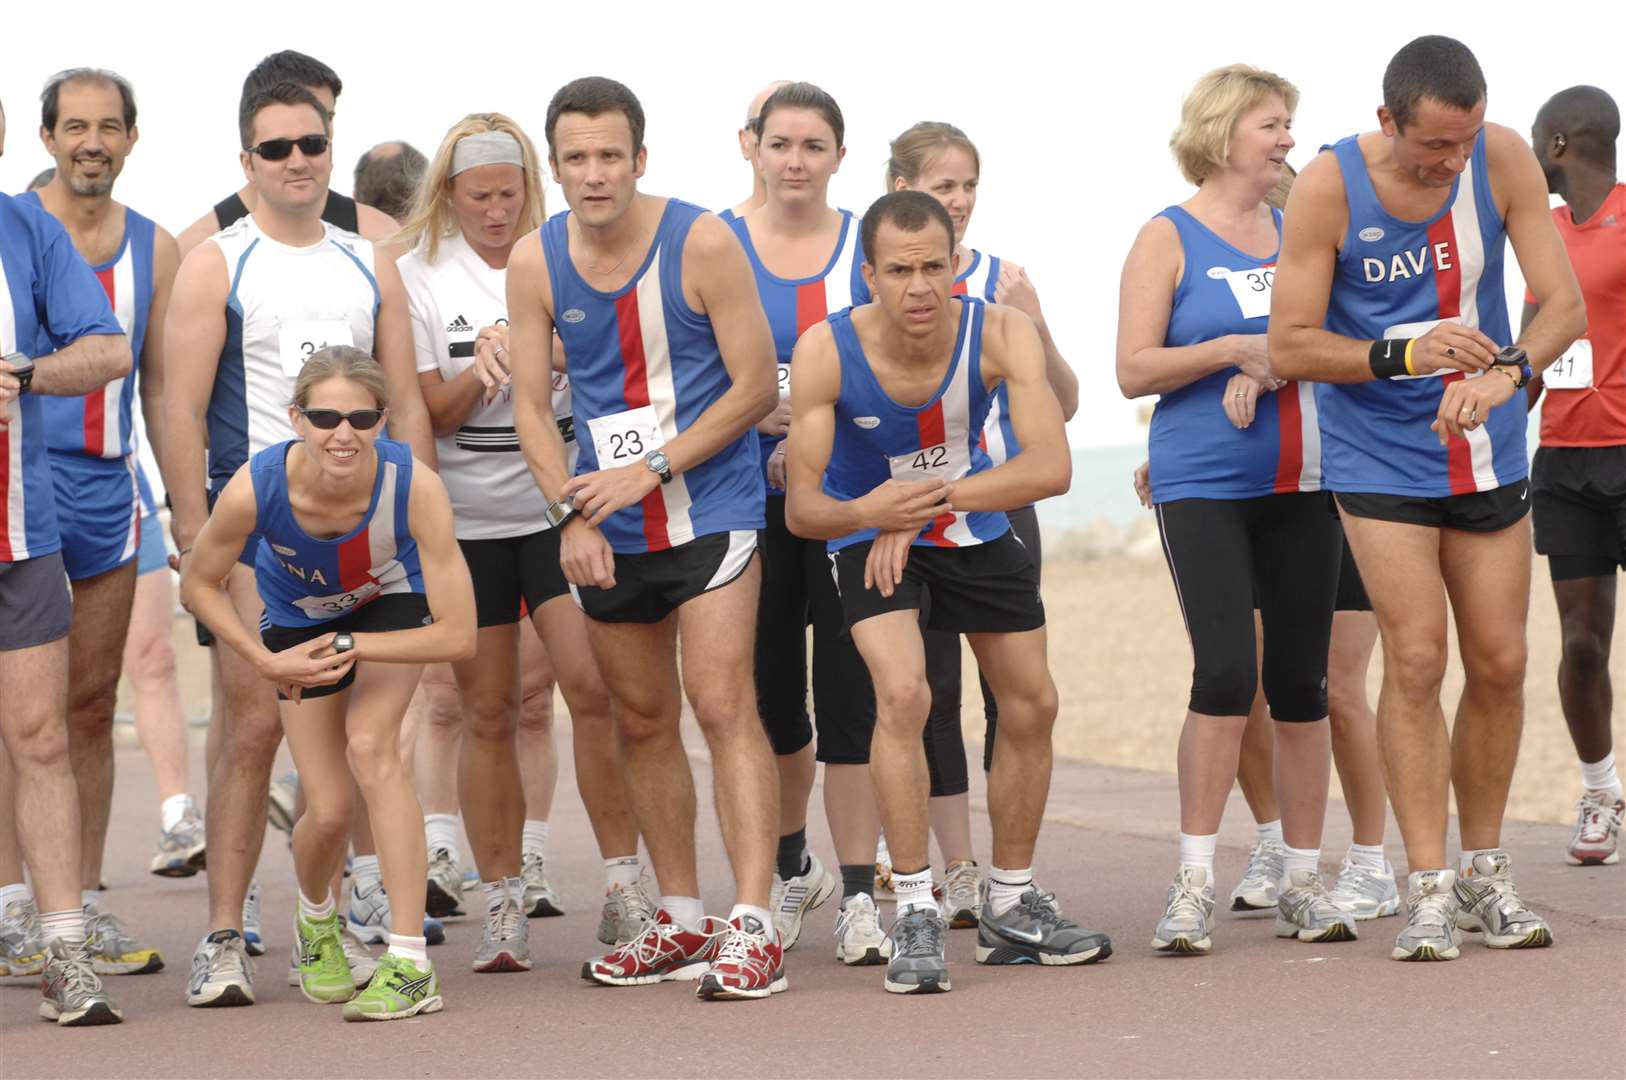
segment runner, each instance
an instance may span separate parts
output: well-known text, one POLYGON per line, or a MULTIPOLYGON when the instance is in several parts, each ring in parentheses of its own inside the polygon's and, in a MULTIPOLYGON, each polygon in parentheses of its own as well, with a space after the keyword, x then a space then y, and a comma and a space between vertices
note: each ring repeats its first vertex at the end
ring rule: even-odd
MULTIPOLYGON (((1626 812, 1610 728, 1613 698, 1609 664, 1614 621, 1617 569, 1626 563, 1626 185, 1619 182, 1615 165, 1621 113, 1612 98, 1597 87, 1575 86, 1552 97, 1538 113, 1531 139, 1551 191, 1565 200, 1551 212, 1586 301, 1587 333, 1526 389, 1532 408, 1544 389, 1539 447, 1532 464, 1531 487, 1536 550, 1547 556, 1563 633, 1559 683, 1561 705, 1580 761, 1583 788, 1575 829, 1565 855, 1575 866, 1618 863, 1619 832, 1626 812)), ((1539 308, 1535 293, 1526 294, 1522 327, 1528 329, 1539 308)))
POLYGON ((419 805, 399 752, 399 727, 424 664, 470 658, 475 642, 474 600, 468 572, 454 538, 451 507, 441 481, 400 442, 378 438, 390 404, 386 374, 369 353, 349 345, 320 348, 303 364, 287 414, 297 438, 256 451, 220 493, 182 574, 182 602, 276 689, 291 751, 300 770, 307 808, 293 831, 292 849, 300 893, 296 920, 301 994, 315 1003, 345 1002, 345 1020, 395 1020, 442 1009, 438 975, 427 957, 421 887, 427 868, 419 805), (385 884, 393 899, 390 944, 366 988, 357 995, 331 881, 344 862, 357 786, 376 825, 385 884), (225 583, 246 549, 254 551, 254 579, 264 604, 263 618, 249 624, 225 583))
POLYGON ((828 205, 828 186, 845 155, 843 115, 834 98, 813 84, 784 83, 757 109, 758 163, 766 188, 766 204, 731 223, 747 254, 774 337, 779 373, 780 407, 757 425, 767 481, 766 526, 759 537, 763 580, 757 614, 755 680, 758 708, 777 756, 780 791, 779 845, 771 908, 784 948, 797 944, 805 915, 832 897, 838 882, 806 844, 807 807, 820 760, 824 763, 825 808, 837 852, 842 891, 836 929, 838 959, 851 964, 882 964, 891 950, 875 910, 872 860, 880 827, 867 763, 876 707, 868 673, 846 629, 822 542, 799 539, 785 527, 785 433, 791 420, 790 364, 797 337, 832 313, 868 301, 857 218, 828 205), (813 699, 818 731, 817 751, 807 709, 807 626, 813 624, 813 699))
POLYGON ((515 427, 560 539, 562 568, 588 620, 589 640, 611 694, 632 806, 662 893, 659 912, 638 940, 584 965, 583 977, 617 986, 698 977, 701 998, 762 998, 786 988, 782 950, 768 910, 778 809, 772 752, 751 698, 751 650, 760 574, 754 555, 765 495, 753 427, 776 403, 772 339, 744 253, 725 225, 691 204, 637 192, 646 162, 643 109, 629 89, 609 79, 590 77, 571 82, 554 94, 546 116, 550 163, 570 207, 514 247, 508 279, 515 427), (734 872, 736 901, 727 923, 703 915, 695 862, 693 782, 677 726, 684 691, 711 751, 718 815, 734 872), (574 477, 553 415, 550 357, 555 326, 564 346, 580 449, 574 477))
POLYGON ((863 221, 864 274, 877 301, 833 316, 802 336, 792 366, 793 421, 788 454, 787 526, 799 535, 826 539, 849 629, 874 681, 878 715, 870 755, 876 794, 893 858, 897 905, 884 988, 895 993, 932 993, 952 988, 944 952, 946 924, 932 895, 927 822, 928 783, 922 737, 930 704, 919 618, 923 591, 932 591, 930 629, 966 634, 1006 711, 987 787, 995 847, 979 925, 977 960, 994 964, 1081 964, 1110 956, 1110 942, 1061 916, 1052 895, 1034 888, 1031 864, 1049 785, 1057 694, 1047 668, 1044 617, 1036 570, 1002 511, 1068 490, 1071 464, 1058 405, 1045 377, 1042 343, 1028 318, 1018 311, 950 296, 957 266, 952 222, 938 201, 917 191, 883 195, 863 221), (1003 381, 1010 391, 1013 421, 1027 451, 994 468, 979 441, 995 388, 1003 381))
MULTIPOLYGON (((79 801, 68 753, 68 641, 72 612, 51 493, 44 411, 37 397, 79 397, 131 372, 131 347, 96 280, 59 221, 24 200, 0 194, 0 489, 8 494, 0 506, 0 701, 0 739, 15 766, 13 782, 5 786, 34 891, 24 884, 21 863, 0 866, 0 974, 43 974, 40 1016, 68 1027, 117 1023, 122 1019, 94 971, 87 914, 82 905, 79 801)), ((5 117, 0 107, 0 151, 4 147, 5 117)))
POLYGON ((428 163, 421 152, 406 142, 393 141, 376 145, 363 154, 355 166, 353 184, 357 199, 362 205, 375 206, 392 219, 405 221, 417 199, 428 163))
POLYGON ((1485 78, 1468 47, 1450 38, 1426 35, 1401 48, 1385 70, 1379 131, 1345 138, 1303 170, 1291 196, 1269 331, 1269 360, 1279 378, 1316 379, 1326 486, 1336 494, 1349 541, 1377 616, 1384 648, 1384 682, 1377 713, 1387 786, 1409 862, 1408 922, 1392 949, 1395 959, 1450 959, 1458 955, 1459 929, 1482 930, 1493 948, 1549 945, 1551 929, 1519 898, 1499 835, 1521 729, 1530 561, 1523 404, 1506 407, 1534 369, 1546 368, 1586 326, 1583 302, 1551 219, 1539 165, 1522 137, 1485 121, 1485 78), (1509 333, 1502 276, 1505 237, 1542 309, 1515 346, 1509 333), (1448 742, 1440 696, 1447 650, 1447 598, 1454 613, 1467 681, 1448 742), (1454 785, 1462 851, 1454 870, 1446 857, 1448 793, 1454 785))
MULTIPOLYGON (((411 341, 405 299, 393 261, 377 258, 372 244, 319 219, 332 166, 325 111, 313 95, 289 83, 253 95, 241 113, 242 167, 257 191, 255 212, 188 254, 178 275, 165 335, 167 366, 165 472, 173 505, 172 529, 182 567, 208 512, 205 489, 215 498, 248 457, 290 435, 285 406, 301 364, 317 347, 337 342, 372 350, 392 379, 391 430, 413 444, 420 461, 433 461, 433 448, 422 398, 412 373, 411 341)), ((271 765, 282 735, 273 695, 252 665, 231 651, 216 651, 226 705, 208 789, 210 932, 195 953, 188 994, 191 1005, 253 1004, 242 913, 266 823, 266 795, 271 765)), ((257 622, 261 605, 246 561, 227 583, 245 624, 257 622)), ((381 895, 372 916, 383 923, 381 895)))
MULTIPOLYGON (((461 692, 463 725, 458 791, 488 916, 474 965, 476 971, 528 970, 531 964, 525 914, 563 914, 558 895, 547 882, 540 849, 552 798, 551 776, 542 804, 527 801, 518 734, 523 685, 549 669, 519 668, 520 623, 528 620, 543 643, 568 705, 575 734, 578 782, 611 876, 605 906, 615 908, 639 885, 638 841, 614 748, 607 693, 592 656, 585 624, 559 566, 559 534, 546 522, 547 501, 537 489, 515 435, 507 339, 506 263, 516 241, 544 221, 540 168, 532 142, 514 122, 499 113, 472 114, 453 126, 440 145, 403 234, 412 250, 398 261, 412 314, 419 378, 436 432, 442 472, 456 515, 457 538, 473 575, 479 611, 479 648, 475 657, 453 667, 461 692)), ((442 836, 431 849, 430 895, 443 907, 461 898, 461 874, 442 836)), ((575 451, 568 376, 556 373, 551 406, 558 430, 575 451)), ((557 769, 550 726, 539 735, 548 742, 543 762, 533 751, 527 763, 557 769)), ((426 830, 444 827, 455 837, 455 823, 426 819, 426 830)), ((552 679, 545 683, 551 711, 552 679)))
POLYGON ((737 133, 737 137, 741 156, 751 167, 753 175, 752 193, 747 199, 732 208, 723 210, 718 216, 725 222, 730 223, 737 218, 762 207, 767 201, 766 185, 757 157, 762 106, 769 96, 783 86, 788 85, 787 80, 778 80, 761 89, 749 105, 746 120, 737 133))

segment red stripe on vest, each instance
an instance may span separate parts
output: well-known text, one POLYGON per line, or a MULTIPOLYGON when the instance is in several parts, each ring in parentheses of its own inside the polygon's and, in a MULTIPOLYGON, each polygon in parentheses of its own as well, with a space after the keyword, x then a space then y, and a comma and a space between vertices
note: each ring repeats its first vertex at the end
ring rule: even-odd
MULTIPOLYGON (((942 400, 939 399, 916 415, 920 446, 923 450, 946 443, 946 428, 942 400)), ((945 513, 934 519, 923 533, 923 538, 933 545, 943 547, 958 547, 956 543, 946 536, 946 529, 956 521, 954 513, 945 513)))
POLYGON ((1300 401, 1297 382, 1289 381, 1275 395, 1278 413, 1279 441, 1278 467, 1274 487, 1275 493, 1287 493, 1299 491, 1304 461, 1302 405, 1300 401))
POLYGON ((354 537, 339 543, 337 553, 339 573, 339 587, 347 592, 358 589, 372 580, 371 570, 372 558, 369 535, 370 525, 354 537))
MULTIPOLYGON (((1461 315, 1462 275, 1452 213, 1448 210, 1427 229, 1431 257, 1435 263, 1434 272, 1438 306, 1438 318, 1445 319, 1461 315), (1442 271, 1434 254, 1440 244, 1445 244, 1450 254, 1450 268, 1442 271)), ((1448 481, 1453 495, 1476 491, 1471 449, 1466 439, 1459 436, 1450 439, 1447 446, 1448 481)), ((1442 378, 1442 390, 1463 377, 1460 372, 1442 378)))
MULTIPOLYGON (((105 430, 107 399, 106 387, 99 387, 84 396, 83 433, 85 452, 88 456, 101 457, 105 455, 105 430)), ((113 310, 117 312, 116 281, 116 265, 95 272, 113 310)))
POLYGON ((968 279, 959 279, 954 282, 951 291, 951 295, 958 296, 969 295, 968 279))
POLYGON ((797 310, 796 315, 798 337, 811 327, 824 320, 829 313, 824 278, 797 286, 796 293, 797 310))
MULTIPOLYGON (((624 398, 629 409, 650 405, 650 399, 646 361, 643 346, 637 291, 636 287, 627 291, 615 301, 615 305, 620 352, 624 368, 623 385, 624 398)), ((658 486, 640 502, 644 539, 650 551, 665 550, 671 547, 667 526, 668 521, 662 489, 658 486)))
MULTIPOLYGON (((10 458, 10 432, 0 428, 0 561, 10 562, 15 561, 15 553, 10 541, 12 523, 9 518, 10 490, 13 483, 21 484, 20 463, 14 465, 10 458), (14 477, 13 472, 20 474, 14 477)), ((13 423, 21 424, 20 415, 13 423)))

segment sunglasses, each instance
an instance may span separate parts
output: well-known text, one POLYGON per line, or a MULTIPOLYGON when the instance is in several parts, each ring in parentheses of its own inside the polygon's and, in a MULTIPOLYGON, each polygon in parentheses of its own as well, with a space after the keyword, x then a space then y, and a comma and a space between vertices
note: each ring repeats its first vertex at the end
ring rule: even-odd
POLYGON ((246 148, 246 152, 259 155, 263 160, 272 162, 285 160, 291 156, 293 148, 297 145, 302 154, 307 157, 315 157, 327 152, 330 144, 329 136, 322 134, 313 134, 292 139, 282 138, 265 140, 257 145, 246 148))
POLYGON ((372 430, 384 417, 384 409, 364 409, 347 412, 330 409, 308 409, 301 407, 297 410, 310 424, 319 429, 326 430, 336 429, 341 423, 347 421, 354 430, 360 431, 372 430))

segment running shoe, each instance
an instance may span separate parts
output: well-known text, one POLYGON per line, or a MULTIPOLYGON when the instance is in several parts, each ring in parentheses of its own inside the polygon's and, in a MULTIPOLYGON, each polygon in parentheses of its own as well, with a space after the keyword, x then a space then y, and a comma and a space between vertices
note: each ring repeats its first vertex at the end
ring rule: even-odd
POLYGON ((280 830, 291 835, 296 818, 296 808, 299 791, 299 780, 297 772, 290 772, 271 780, 268 792, 268 819, 270 824, 280 830))
POLYGON ((703 1000, 729 1000, 765 998, 788 989, 788 981, 783 970, 783 950, 779 944, 777 930, 771 925, 766 926, 755 916, 744 914, 726 924, 727 928, 719 936, 712 964, 700 977, 696 995, 703 1000))
POLYGON ((1279 899, 1274 931, 1277 937, 1294 938, 1306 942, 1352 941, 1357 939, 1354 917, 1332 902, 1317 870, 1294 869, 1283 888, 1279 888, 1279 899))
POLYGON ((605 945, 619 946, 628 944, 641 938, 649 925, 656 920, 656 904, 646 889, 643 874, 632 887, 617 886, 607 891, 601 913, 601 920, 597 933, 597 940, 605 945))
POLYGON ((878 840, 875 861, 875 894, 875 899, 894 900, 896 895, 893 887, 893 871, 889 852, 883 833, 878 840))
POLYGON ((524 884, 520 905, 527 918, 556 917, 564 914, 559 896, 546 879, 544 857, 538 852, 525 852, 522 857, 521 878, 524 884))
POLYGON ((984 896, 978 924, 977 963, 993 965, 1039 964, 1064 966, 1094 963, 1111 956, 1111 942, 1106 934, 1084 929, 1059 913, 1054 895, 1028 887, 1013 907, 996 917, 984 896))
POLYGON ((1449 869, 1412 872, 1408 878, 1407 923, 1397 937, 1391 955, 1393 959, 1405 961, 1434 961, 1455 959, 1459 954, 1461 935, 1457 928, 1459 902, 1455 893, 1456 873, 1449 869))
POLYGON ((43 1000, 38 1008, 41 1019, 55 1022, 61 1026, 90 1026, 122 1023, 122 1012, 113 1005, 94 971, 89 941, 74 948, 56 938, 47 944, 47 960, 42 981, 43 1000))
POLYGON ((379 959, 377 970, 367 987, 343 1005, 343 1018, 347 1021, 382 1020, 396 1020, 441 1011, 443 1004, 437 974, 433 968, 420 969, 408 959, 392 953, 387 953, 379 959))
POLYGON ((188 985, 188 1005, 196 1007, 221 1007, 254 1005, 255 999, 252 984, 252 962, 243 936, 234 929, 223 929, 211 933, 202 940, 194 954, 188 985))
POLYGON ((1566 852, 1566 861, 1572 865, 1611 865, 1619 862, 1618 842, 1623 820, 1626 816, 1626 800, 1615 799, 1611 804, 1608 791, 1586 790, 1577 804, 1578 820, 1566 852))
POLYGON ((945 919, 951 929, 976 928, 982 915, 984 872, 975 861, 961 860, 949 864, 943 886, 943 892, 940 905, 945 919))
POLYGON ((1282 845, 1274 840, 1260 840, 1252 850, 1246 871, 1230 895, 1232 911, 1263 911, 1276 909, 1278 904, 1278 884, 1282 875, 1284 851, 1282 845))
POLYGON ((603 956, 589 960, 583 965, 582 978, 608 985, 625 986, 698 979, 711 968, 717 954, 717 938, 728 930, 728 925, 713 917, 706 917, 699 932, 687 930, 675 923, 664 909, 656 910, 654 921, 646 923, 642 935, 603 956))
POLYGON ((807 872, 789 879, 783 879, 776 873, 772 884, 769 905, 775 930, 784 950, 790 950, 799 939, 804 918, 808 912, 824 904, 834 892, 838 883, 816 856, 809 852, 807 872))
POLYGON ((260 885, 257 879, 252 879, 245 897, 242 914, 243 936, 248 954, 252 956, 264 955, 266 951, 262 935, 261 892, 260 885))
POLYGON ((193 807, 188 806, 179 822, 171 829, 162 829, 157 850, 150 863, 149 870, 154 875, 168 877, 191 877, 206 867, 206 851, 204 822, 193 807))
POLYGON ((531 954, 528 938, 528 925, 519 905, 518 899, 505 891, 499 906, 487 909, 482 940, 473 958, 473 971, 485 973, 529 971, 532 965, 531 954))
POLYGON ((37 913, 32 900, 9 902, 0 918, 0 977, 40 975, 47 964, 46 946, 37 923, 37 913))
POLYGON ((449 850, 443 847, 429 849, 426 900, 426 911, 429 916, 440 918, 465 914, 462 908, 463 895, 461 871, 449 850))
POLYGON ((1552 944, 1552 933, 1545 921, 1529 909, 1517 893, 1512 876, 1510 856, 1504 849, 1475 855, 1469 870, 1458 874, 1454 889, 1460 907, 1456 919, 1456 927, 1471 932, 1484 932, 1486 946, 1501 949, 1541 948, 1552 944))
POLYGON ((945 954, 946 924, 937 908, 915 907, 895 919, 890 932, 892 952, 887 964, 884 987, 889 992, 903 994, 948 992, 951 988, 945 954))
POLYGON ((124 975, 153 973, 162 969, 164 964, 158 949, 139 944, 112 914, 100 908, 99 904, 91 903, 84 907, 90 952, 95 970, 100 975, 124 975))
POLYGON ((837 940, 836 959, 850 966, 865 966, 883 964, 893 951, 891 939, 880 925, 879 914, 871 896, 858 892, 844 901, 836 919, 834 934, 837 940))
MULTIPOLYGON (((378 961, 354 934, 347 922, 341 920, 342 930, 341 944, 348 964, 354 989, 359 991, 368 984, 376 970, 378 961)), ((302 985, 299 964, 299 950, 296 944, 290 951, 290 960, 287 985, 297 988, 302 985)))
POLYGON ((343 922, 336 910, 325 918, 312 920, 296 912, 295 919, 297 965, 299 973, 299 988, 306 999, 318 1004, 342 1003, 356 995, 356 989, 343 944, 343 922))
POLYGON ((1332 903, 1358 921, 1370 920, 1395 915, 1401 906, 1393 868, 1387 861, 1381 871, 1355 864, 1347 856, 1342 863, 1337 880, 1327 894, 1332 903))
MULTIPOLYGON (((359 940, 366 944, 387 944, 391 930, 390 904, 381 879, 364 887, 352 880, 347 923, 359 940)), ((439 919, 426 913, 423 922, 423 935, 428 946, 437 946, 445 941, 444 923, 439 919)))
POLYGON ((1205 868, 1186 866, 1181 868, 1167 895, 1165 914, 1157 925, 1151 944, 1160 951, 1185 954, 1207 953, 1211 948, 1210 932, 1215 904, 1214 892, 1205 868))

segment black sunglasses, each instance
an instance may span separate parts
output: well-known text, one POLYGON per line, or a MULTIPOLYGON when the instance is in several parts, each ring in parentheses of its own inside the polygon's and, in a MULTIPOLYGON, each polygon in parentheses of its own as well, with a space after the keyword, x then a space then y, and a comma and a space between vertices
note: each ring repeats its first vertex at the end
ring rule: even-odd
POLYGON ((330 144, 329 136, 322 134, 300 136, 294 139, 282 138, 265 140, 257 145, 246 148, 246 152, 258 155, 267 161, 283 161, 291 156, 293 148, 297 145, 303 155, 307 157, 316 157, 327 152, 330 144))
POLYGON ((346 412, 330 409, 307 409, 299 406, 298 413, 316 428, 324 430, 334 430, 343 422, 348 421, 353 429, 357 431, 371 430, 380 422, 384 415, 384 409, 363 409, 346 412))

